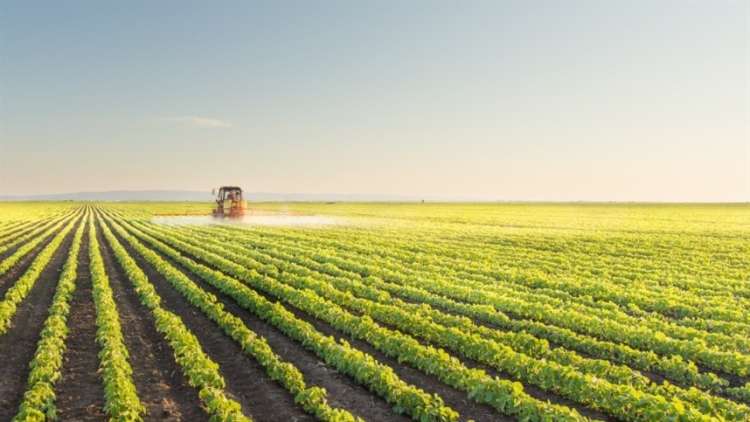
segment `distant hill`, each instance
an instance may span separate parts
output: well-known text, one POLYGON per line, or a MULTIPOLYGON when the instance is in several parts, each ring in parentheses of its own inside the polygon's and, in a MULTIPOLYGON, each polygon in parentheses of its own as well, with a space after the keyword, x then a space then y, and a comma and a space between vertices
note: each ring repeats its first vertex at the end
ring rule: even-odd
MULTIPOLYGON (((81 192, 34 195, 0 195, 0 201, 60 201, 64 200, 87 201, 209 201, 213 199, 210 191, 154 190, 130 191, 121 190, 119 191, 81 192)), ((386 201, 402 201, 406 202, 419 201, 423 199, 451 201, 460 200, 471 200, 471 198, 457 198, 421 197, 369 194, 334 194, 273 193, 263 192, 245 192, 245 199, 252 201, 283 202, 301 201, 316 202, 330 201, 355 202, 371 201, 375 202, 386 201)))
POLYGON ((27 195, 16 195, 0 196, 0 201, 58 201, 65 200, 88 201, 210 201, 212 197, 211 192, 189 191, 153 190, 145 190, 143 191, 112 191, 90 192, 78 192, 55 194, 27 195))

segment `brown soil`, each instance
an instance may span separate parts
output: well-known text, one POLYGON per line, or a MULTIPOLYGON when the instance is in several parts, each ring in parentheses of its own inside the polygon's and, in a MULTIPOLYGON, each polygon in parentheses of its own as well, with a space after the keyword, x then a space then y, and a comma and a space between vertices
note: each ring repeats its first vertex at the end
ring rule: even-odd
MULTIPOLYGON (((419 370, 400 362, 396 359, 388 356, 376 349, 368 343, 354 338, 337 330, 327 323, 286 304, 284 306, 297 317, 311 324, 319 331, 326 335, 334 337, 338 341, 344 339, 352 346, 372 356, 381 363, 391 367, 398 376, 406 382, 422 389, 431 394, 437 394, 444 400, 445 404, 459 412, 462 420, 473 420, 477 422, 486 421, 510 421, 515 419, 498 413, 495 409, 487 405, 479 404, 469 399, 468 394, 442 383, 438 378, 424 373, 419 370)), ((275 300, 261 291, 257 292, 270 300, 275 300)))
POLYGON ((0 368, 0 420, 10 420, 16 413, 25 389, 29 370, 29 364, 34 355, 43 325, 46 318, 69 247, 72 242, 73 232, 67 235, 50 262, 41 273, 28 295, 18 307, 17 312, 12 321, 12 325, 8 332, 0 337, 0 356, 4 360, 0 368))
POLYGON ((99 347, 96 342, 96 313, 92 293, 92 286, 89 263, 88 230, 87 228, 79 250, 76 283, 76 289, 71 300, 70 313, 68 317, 69 336, 66 340, 66 350, 63 357, 62 377, 56 385, 58 417, 62 420, 77 420, 81 421, 100 420, 104 418, 104 403, 103 386, 98 373, 99 360, 98 355, 99 347))
MULTIPOLYGON (((468 358, 466 358, 446 349, 446 351, 454 356, 466 366, 473 369, 475 368, 483 370, 490 376, 505 380, 522 382, 526 393, 532 397, 542 401, 549 401, 553 403, 569 407, 576 410, 583 415, 593 419, 612 421, 616 419, 602 412, 596 411, 567 398, 543 390, 531 384, 514 379, 511 375, 468 358)), ((440 348, 440 346, 414 336, 410 336, 416 341, 426 347, 435 347, 440 348)), ((394 331, 404 333, 396 327, 376 320, 379 325, 394 331)), ((362 312, 352 309, 346 309, 351 313, 358 316, 364 316, 362 312)), ((321 273, 312 268, 307 268, 314 273, 319 274, 321 273)), ((416 302, 405 300, 410 303, 416 303, 416 302)), ((271 265, 268 261, 263 263, 271 265)), ((450 311, 445 313, 453 314, 450 311)))
POLYGON ((33 229, 35 226, 33 223, 32 225, 20 226, 16 226, 12 229, 0 235, 0 245, 5 245, 19 236, 33 229))
MULTIPOLYGON (((611 421, 616 421, 617 419, 607 414, 589 408, 572 400, 556 394, 548 392, 531 384, 515 379, 509 374, 484 364, 457 354, 447 349, 443 349, 456 358, 467 367, 473 369, 480 369, 484 371, 492 377, 512 381, 517 381, 522 383, 525 391, 528 395, 539 400, 561 405, 574 409, 583 415, 596 420, 611 421)), ((412 338, 423 346, 440 348, 440 346, 423 339, 411 335, 412 338)), ((408 333, 404 333, 396 327, 376 320, 377 323, 382 327, 408 335, 408 333)), ((365 315, 361 312, 350 310, 348 311, 359 316, 365 315)))
POLYGON ((309 351, 288 337, 277 329, 241 307, 233 301, 223 297, 219 291, 203 283, 199 278, 171 259, 164 255, 159 255, 197 284, 215 294, 224 305, 226 311, 243 320, 247 327, 264 338, 273 349, 283 360, 293 363, 303 374, 309 386, 317 386, 325 388, 328 393, 328 400, 332 407, 345 409, 354 414, 364 417, 369 421, 407 421, 407 417, 395 413, 387 402, 350 378, 325 364, 314 352, 309 351))
MULTIPOLYGON (((500 414, 494 409, 487 405, 479 404, 469 399, 467 393, 455 389, 444 384, 436 378, 399 362, 395 359, 388 357, 367 343, 355 339, 339 332, 328 324, 313 317, 295 308, 285 305, 285 307, 299 318, 313 325, 317 330, 338 340, 343 338, 354 347, 373 356, 380 362, 391 367, 403 380, 428 392, 437 394, 442 397, 445 403, 460 413, 462 420, 472 419, 477 422, 486 421, 509 421, 514 419, 500 414)), ((229 310, 231 304, 237 305, 232 299, 206 283, 194 278, 203 288, 219 297, 229 310)), ((236 315, 243 317, 250 313, 240 308, 236 315)), ((193 256, 189 257, 210 267, 211 265, 193 256)), ((257 292, 272 301, 276 300, 262 292, 257 292)))
MULTIPOLYGON (((5 273, 0 276, 0 297, 2 297, 6 292, 21 275, 25 273, 30 266, 36 256, 52 239, 57 232, 49 235, 34 248, 30 251, 5 273)), ((0 256, 0 262, 15 253, 22 245, 18 245, 0 256)))
POLYGON ((193 306, 177 291, 149 264, 122 239, 119 240, 152 282, 162 299, 162 306, 181 317, 184 323, 197 338, 210 358, 219 364, 221 373, 226 382, 226 391, 243 406, 243 412, 258 421, 311 421, 316 420, 295 403, 291 394, 280 385, 268 377, 263 367, 256 361, 245 354, 237 343, 222 332, 220 328, 197 308, 193 306))
POLYGON ((197 421, 205 421, 209 418, 203 410, 196 390, 188 384, 173 356, 172 349, 161 334, 156 331, 154 319, 149 310, 140 303, 136 292, 112 254, 110 249, 102 234, 98 231, 98 237, 103 259, 117 306, 126 346, 129 352, 130 362, 133 372, 133 379, 140 399, 147 409, 146 420, 197 421))
MULTIPOLYGON (((626 363, 621 363, 610 361, 611 363, 627 367, 644 376, 656 385, 661 384, 665 381, 669 381, 671 384, 685 388, 695 387, 704 391, 708 391, 692 385, 688 385, 682 382, 673 380, 660 372, 652 371, 648 371, 636 368, 626 363)), ((712 373, 728 381, 731 387, 736 387, 741 386, 750 381, 750 377, 741 377, 723 372, 707 368, 701 364, 697 364, 699 371, 705 373, 712 373)), ((551 349, 563 348, 576 353, 582 357, 590 359, 607 360, 600 357, 595 356, 581 349, 571 348, 556 342, 552 340, 546 339, 551 349)), ((475 324, 485 326, 492 329, 503 330, 504 329, 474 317, 469 317, 475 324)), ((460 316, 466 316, 438 306, 433 305, 433 307, 445 313, 460 316)), ((732 400, 733 398, 722 393, 708 392, 711 394, 732 400)), ((400 297, 401 300, 411 303, 419 304, 419 302, 400 297)), ((513 319, 519 319, 509 315, 508 316, 513 319)), ((537 337, 543 339, 543 337, 537 337)))
MULTIPOLYGON (((189 385, 175 361, 170 346, 155 328, 153 316, 139 301, 137 295, 102 234, 98 233, 102 254, 118 308, 138 394, 148 411, 145 420, 204 421, 208 419, 195 389, 189 385)), ((244 413, 259 421, 311 421, 315 419, 294 402, 293 397, 280 385, 269 378, 262 366, 249 356, 212 321, 185 299, 170 283, 118 236, 128 252, 148 276, 162 299, 162 305, 179 316, 198 339, 208 356, 218 363, 226 382, 226 392, 242 405, 244 413)), ((78 258, 77 287, 72 299, 62 376, 56 386, 58 415, 63 420, 91 421, 104 419, 104 393, 98 368, 99 362, 95 318, 88 254, 87 230, 78 258)), ((327 365, 313 353, 223 294, 163 254, 159 254, 201 287, 217 296, 227 311, 243 320, 247 327, 264 338, 282 359, 295 365, 304 375, 309 386, 319 386, 327 389, 329 403, 366 419, 381 422, 407 420, 405 416, 396 414, 388 403, 356 382, 327 365)), ((20 304, 9 331, 0 337, 0 355, 4 360, 0 368, 0 421, 10 420, 17 411, 29 372, 28 364, 32 358, 73 237, 72 231, 65 239, 49 264, 42 272, 27 298, 20 304)), ((343 340, 393 369, 404 381, 443 398, 446 404, 460 413, 462 420, 472 419, 478 422, 514 420, 490 407, 471 401, 465 392, 459 391, 424 373, 382 353, 367 343, 350 337, 324 322, 286 304, 286 308, 324 334, 343 340)), ((48 236, 5 274, 0 275, 0 298, 29 267, 37 255, 52 240, 53 234, 48 236)), ((529 385, 524 385, 525 391, 534 398, 568 406, 593 419, 612 421, 617 419, 529 385)), ((460 358, 468 367, 484 369, 489 375, 511 380, 507 374, 468 359, 460 358)), ((749 378, 719 374, 738 386, 749 378)), ((15 246, 0 255, 1 260, 11 255, 21 246, 15 246)), ((640 371, 657 383, 662 375, 640 371)), ((273 302, 277 298, 258 292, 273 302)), ((491 324, 474 321, 492 328, 491 324)))

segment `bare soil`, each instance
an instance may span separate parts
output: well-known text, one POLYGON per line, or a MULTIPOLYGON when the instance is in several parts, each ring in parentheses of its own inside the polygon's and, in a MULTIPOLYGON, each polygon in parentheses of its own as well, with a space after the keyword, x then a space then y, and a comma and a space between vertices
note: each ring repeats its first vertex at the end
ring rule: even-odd
MULTIPOLYGON (((510 421, 515 419, 500 414, 490 406, 479 404, 469 399, 467 393, 455 389, 444 384, 435 377, 425 374, 418 370, 401 363, 396 359, 390 358, 367 343, 353 338, 340 332, 328 324, 309 315, 295 308, 285 305, 285 307, 299 318, 313 325, 317 330, 338 340, 343 338, 354 347, 373 356, 380 362, 391 367, 403 380, 428 392, 438 394, 448 406, 459 412, 462 420, 487 421, 510 421)), ((197 278, 193 278, 199 285, 217 296, 229 308, 232 303, 238 309, 237 315, 244 318, 249 312, 237 306, 231 297, 226 296, 218 290, 197 278)), ((194 256, 189 257, 210 267, 216 268, 194 256)), ((276 300, 262 292, 257 292, 272 301, 276 300)), ((185 273, 186 271, 178 266, 185 273)))
MULTIPOLYGON (((284 306, 297 317, 311 324, 319 331, 326 335, 334 337, 338 341, 344 339, 352 346, 365 353, 369 354, 382 364, 390 366, 399 377, 406 382, 420 388, 429 393, 439 395, 448 406, 459 412, 462 420, 473 420, 477 422, 488 421, 511 421, 516 419, 499 414, 495 409, 487 405, 480 404, 468 398, 468 394, 445 384, 436 377, 424 373, 412 367, 386 355, 367 343, 339 331, 327 323, 311 316, 296 308, 286 305, 284 306)), ((275 300, 263 292, 257 292, 270 300, 275 300)))
POLYGON ((70 312, 68 319, 69 334, 66 340, 66 348, 63 359, 62 375, 56 386, 58 415, 61 420, 98 421, 105 417, 104 408, 103 386, 98 373, 98 354, 99 348, 96 342, 96 313, 92 293, 92 284, 89 263, 88 228, 85 231, 78 257, 78 264, 76 282, 76 289, 71 300, 70 312))
MULTIPOLYGON (((30 266, 34 259, 45 246, 50 243, 52 239, 57 232, 56 232, 49 235, 23 257, 11 268, 4 274, 0 275, 0 297, 2 297, 6 292, 21 275, 25 273, 30 266)), ((18 245, 0 255, 0 261, 4 260, 15 253, 22 245, 18 245)))
MULTIPOLYGON (((523 384, 524 390, 528 395, 542 401, 548 401, 555 404, 566 406, 577 411, 581 414, 592 419, 607 421, 616 421, 618 419, 610 415, 587 407, 572 400, 554 393, 548 392, 529 383, 515 379, 509 374, 471 359, 459 356, 455 353, 448 351, 469 368, 474 368, 483 370, 489 375, 501 379, 520 382, 523 384)), ((425 346, 439 347, 428 341, 419 338, 413 337, 416 341, 425 346)), ((386 327, 392 330, 399 331, 396 327, 378 321, 379 325, 386 327)), ((481 322, 474 321, 480 325, 481 322)), ((452 312, 445 311, 447 314, 452 312)), ((491 328, 499 329, 494 327, 491 328)))
POLYGON ((0 370, 0 420, 5 421, 10 420, 16 413, 25 389, 29 371, 29 364, 36 350, 41 331, 48 312, 69 248, 72 242, 73 232, 71 231, 67 236, 53 256, 51 260, 39 276, 25 300, 18 307, 17 312, 12 321, 12 325, 8 332, 0 337, 0 356, 3 360, 0 370))
POLYGON ((172 349, 162 335, 156 330, 153 316, 147 308, 140 303, 137 294, 116 260, 102 234, 98 231, 98 238, 103 259, 117 306, 126 346, 129 352, 131 366, 133 370, 133 379, 140 399, 147 409, 146 420, 161 421, 206 421, 209 417, 202 408, 196 389, 190 386, 173 356, 172 349))
POLYGON ((316 420, 295 403, 291 394, 267 375, 264 368, 256 361, 245 354, 237 343, 222 332, 220 328, 197 308, 193 306, 162 276, 120 237, 121 243, 135 260, 140 268, 144 271, 162 299, 162 306, 181 317, 184 323, 199 340, 204 350, 210 358, 219 364, 221 373, 227 383, 226 391, 243 406, 243 412, 258 421, 311 421, 316 420))
MULTIPOLYGON (((208 417, 194 388, 190 386, 174 359, 171 347, 156 329, 150 311, 140 303, 136 293, 101 232, 98 236, 106 269, 118 308, 138 394, 148 411, 146 421, 207 421, 208 417)), ((244 413, 259 421, 313 421, 313 417, 305 412, 285 389, 269 377, 262 366, 246 353, 211 320, 189 302, 163 277, 122 239, 116 235, 130 255, 145 272, 161 297, 163 306, 178 315, 198 339, 208 356, 218 363, 226 384, 226 392, 242 405, 244 413)), ((70 329, 63 358, 62 376, 56 386, 58 414, 61 420, 92 421, 105 419, 102 381, 98 370, 99 360, 96 339, 96 314, 92 296, 87 231, 78 258, 77 288, 72 299, 68 324, 70 329)), ((319 386, 326 389, 330 404, 372 421, 407 421, 407 417, 396 413, 386 401, 325 363, 312 352, 202 280, 181 265, 153 250, 203 288, 216 296, 227 311, 241 319, 249 329, 262 336, 282 359, 295 365, 304 375, 309 386, 319 386)), ((0 421, 10 420, 16 412, 24 391, 32 358, 73 237, 72 231, 66 237, 24 301, 20 304, 12 326, 0 339, 0 421)), ((464 392, 450 387, 438 379, 382 353, 367 343, 353 338, 304 312, 285 304, 287 309, 322 333, 347 342, 391 368, 405 381, 441 398, 461 415, 461 420, 490 421, 509 421, 514 419, 500 414, 490 406, 477 404, 464 392)), ((614 421, 618 419, 525 383, 524 390, 534 398, 571 407, 592 419, 614 421)), ((0 275, 0 298, 22 276, 42 249, 51 241, 54 234, 49 235, 5 274, 0 275)), ((490 376, 511 380, 510 375, 465 358, 459 358, 467 367, 484 369, 490 376)), ((729 380, 733 386, 746 382, 750 378, 719 374, 729 380)), ((662 374, 640 371, 656 383, 663 379, 662 374)), ((21 246, 16 246, 0 255, 2 260, 12 254, 21 246)), ((274 302, 276 298, 259 291, 261 295, 274 302)), ((479 324, 498 329, 489 324, 474 320, 479 324)), ((211 265, 192 256, 195 260, 216 269, 211 265)), ((430 343, 418 339, 424 346, 430 343)))
POLYGON ((0 245, 4 245, 30 230, 35 226, 33 225, 19 225, 13 226, 13 228, 0 235, 0 245))

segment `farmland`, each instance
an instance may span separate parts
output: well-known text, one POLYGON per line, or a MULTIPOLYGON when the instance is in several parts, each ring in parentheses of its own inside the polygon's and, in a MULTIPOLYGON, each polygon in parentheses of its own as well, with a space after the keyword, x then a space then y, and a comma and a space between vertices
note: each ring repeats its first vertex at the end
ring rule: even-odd
POLYGON ((179 216, 206 214, 207 205, 192 203, 60 203, 0 203, 0 390, 0 421, 73 420, 387 421, 508 421, 723 421, 750 421, 750 206, 741 204, 469 204, 261 203, 250 206, 255 214, 285 217, 326 216, 331 224, 252 224, 252 214, 245 224, 184 224, 179 216))

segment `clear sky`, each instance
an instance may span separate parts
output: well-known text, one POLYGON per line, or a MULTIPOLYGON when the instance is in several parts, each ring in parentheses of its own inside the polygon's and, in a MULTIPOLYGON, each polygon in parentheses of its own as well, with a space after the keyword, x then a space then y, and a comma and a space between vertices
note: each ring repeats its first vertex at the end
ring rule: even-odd
POLYGON ((207 190, 222 184, 237 184, 256 192, 430 195, 491 199, 554 200, 750 201, 750 1, 439 1, 191 2, 184 1, 68 2, 5 1, 0 11, 0 194, 41 193, 128 189, 174 189, 207 190))

